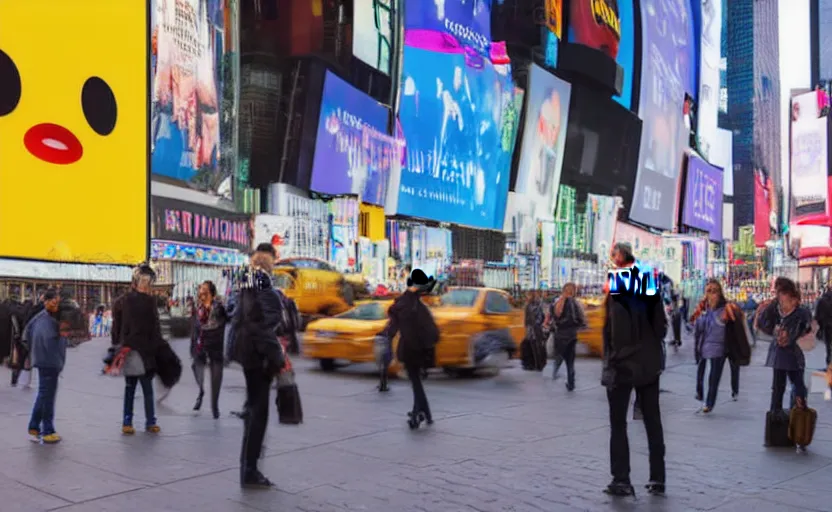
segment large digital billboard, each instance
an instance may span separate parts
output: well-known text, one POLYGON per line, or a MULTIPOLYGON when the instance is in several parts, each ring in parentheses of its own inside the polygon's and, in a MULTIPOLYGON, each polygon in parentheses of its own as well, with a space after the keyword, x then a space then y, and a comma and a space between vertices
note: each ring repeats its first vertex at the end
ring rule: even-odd
POLYGON ((683 224, 709 233, 709 238, 715 242, 722 242, 723 186, 723 170, 691 155, 688 159, 682 220, 683 224))
POLYGON ((491 0, 412 0, 405 3, 405 40, 407 45, 437 51, 444 51, 465 48, 482 56, 489 57, 491 41, 491 0))
POLYGON ((557 187, 560 183, 571 91, 571 85, 536 65, 532 65, 529 75, 528 96, 518 170, 514 191, 522 197, 521 202, 532 219, 553 221, 557 187))
POLYGON ((220 165, 220 135, 223 88, 234 84, 223 84, 221 72, 224 55, 224 17, 223 2, 212 0, 152 0, 151 23, 153 46, 152 74, 152 173, 185 182, 190 186, 230 198, 232 169, 222 169, 220 165))
POLYGON ((511 167, 511 144, 504 144, 505 124, 510 121, 503 107, 513 100, 515 89, 507 66, 494 67, 488 60, 482 59, 472 66, 465 53, 442 53, 404 46, 402 95, 399 115, 401 134, 406 141, 406 156, 398 187, 396 213, 481 228, 502 229, 511 167))
POLYGON ((365 126, 381 133, 387 133, 388 115, 387 108, 327 70, 324 82, 311 177, 310 190, 331 195, 360 194, 367 203, 382 205, 387 189, 378 182, 387 183, 387 175, 364 158, 364 143, 363 130, 365 126))
POLYGON ((631 108, 632 96, 635 38, 636 26, 632 0, 571 0, 570 5, 569 29, 568 34, 569 41, 600 50, 616 61, 623 71, 622 95, 614 97, 616 101, 627 109, 631 108))
POLYGON ((389 75, 391 50, 394 44, 391 33, 391 15, 400 2, 393 0, 355 0, 353 6, 353 55, 357 58, 385 74, 389 75))
POLYGON ((146 259, 148 254, 148 47, 148 7, 145 2, 108 2, 81 0, 74 2, 0 2, 0 257, 22 258, 68 262, 134 264, 146 259))
POLYGON ((698 136, 700 153, 710 162, 715 163, 712 153, 719 143, 717 139, 719 103, 722 14, 722 0, 693 0, 701 2, 701 16, 702 20, 700 54, 700 76, 696 131, 698 136))
POLYGON ((663 229, 670 229, 675 225, 679 177, 683 153, 689 137, 689 132, 684 123, 683 106, 687 85, 691 77, 688 46, 689 40, 681 35, 689 34, 690 17, 687 10, 664 0, 645 0, 642 4, 642 41, 643 55, 639 113, 643 122, 642 139, 636 184, 630 218, 636 222, 663 229))

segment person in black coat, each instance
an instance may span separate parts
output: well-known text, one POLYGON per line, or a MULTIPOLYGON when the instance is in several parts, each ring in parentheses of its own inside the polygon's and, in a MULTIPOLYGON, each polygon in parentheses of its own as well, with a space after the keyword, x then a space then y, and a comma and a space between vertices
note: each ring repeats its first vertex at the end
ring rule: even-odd
POLYGON ((199 388, 199 394, 194 407, 194 411, 200 411, 204 395, 204 382, 206 367, 210 367, 211 381, 211 402, 213 417, 218 420, 220 414, 218 406, 219 395, 223 376, 224 359, 223 355, 225 326, 227 322, 227 315, 224 307, 217 297, 217 289, 212 281, 205 281, 200 285, 198 293, 198 305, 195 310, 191 340, 192 369, 199 388))
POLYGON ((276 252, 270 244, 260 244, 251 258, 251 265, 237 298, 232 322, 233 338, 233 359, 242 366, 246 384, 246 404, 242 416, 245 421, 241 453, 241 487, 268 488, 274 484, 258 470, 258 461, 261 455, 263 440, 267 429, 270 389, 275 377, 284 366, 285 360, 283 349, 277 338, 286 330, 281 293, 273 287, 271 278, 276 252))
POLYGON ((134 399, 137 386, 141 384, 144 402, 146 431, 152 433, 160 432, 155 415, 153 380, 155 373, 157 355, 162 344, 166 343, 162 337, 160 321, 155 298, 152 294, 152 285, 157 275, 148 265, 142 264, 134 270, 131 290, 113 302, 112 313, 113 319, 112 338, 113 344, 128 348, 140 355, 145 371, 144 375, 125 377, 125 388, 122 433, 126 435, 134 435, 133 419, 134 399))
POLYGON ((422 302, 420 297, 430 292, 437 282, 433 277, 429 277, 420 269, 414 269, 407 281, 408 288, 391 306, 388 311, 389 322, 385 329, 385 335, 392 341, 398 333, 399 339, 396 351, 397 360, 404 365, 412 386, 414 401, 409 421, 411 428, 417 428, 422 421, 426 421, 430 425, 433 421, 428 402, 422 382, 422 370, 426 365, 428 355, 432 354, 439 337, 439 331, 427 306, 422 302))
POLYGON ((640 274, 629 244, 619 243, 613 248, 613 257, 619 268, 610 273, 611 289, 605 300, 606 315, 603 330, 604 349, 603 356, 602 385, 606 386, 610 413, 610 460, 612 481, 605 490, 608 494, 619 496, 635 495, 630 480, 630 459, 627 431, 627 416, 631 394, 635 390, 641 409, 647 434, 650 466, 650 482, 646 488, 652 494, 663 494, 665 489, 665 449, 659 403, 659 378, 662 371, 664 354, 663 345, 667 329, 667 321, 661 296, 654 288, 652 294, 647 294, 643 285, 638 291, 632 285, 638 277, 647 277, 640 274), (629 275, 625 280, 622 271, 628 271, 629 275))

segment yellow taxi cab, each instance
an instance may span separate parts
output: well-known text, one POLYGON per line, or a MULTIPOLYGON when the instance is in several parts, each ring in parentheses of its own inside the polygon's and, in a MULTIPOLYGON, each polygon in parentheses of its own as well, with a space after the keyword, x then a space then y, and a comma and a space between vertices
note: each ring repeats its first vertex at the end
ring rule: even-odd
POLYGON ((588 327, 578 332, 578 341, 587 347, 591 355, 599 357, 603 356, 603 327, 605 316, 602 298, 589 298, 580 300, 583 306, 588 327))
MULTIPOLYGON (((504 347, 507 359, 510 351, 516 354, 524 333, 522 312, 511 305, 510 296, 501 290, 482 288, 451 288, 439 298, 439 304, 430 309, 440 330, 440 339, 435 350, 435 366, 453 374, 472 373, 482 367, 498 367, 499 361, 495 362, 483 356, 483 351, 491 347, 504 347)), ((351 363, 375 362, 374 349, 374 338, 382 332, 387 322, 387 310, 393 301, 369 301, 360 303, 353 309, 334 317, 313 321, 308 325, 303 344, 303 357, 319 360, 321 367, 324 371, 334 371, 340 362, 351 363)), ((400 365, 394 360, 389 369, 391 375, 400 372, 400 365)))
POLYGON ((305 320, 320 316, 332 316, 345 312, 353 306, 355 294, 354 284, 347 279, 345 275, 340 272, 327 262, 312 258, 288 258, 276 261, 274 271, 275 285, 283 291, 287 296, 295 301, 299 311, 305 320))

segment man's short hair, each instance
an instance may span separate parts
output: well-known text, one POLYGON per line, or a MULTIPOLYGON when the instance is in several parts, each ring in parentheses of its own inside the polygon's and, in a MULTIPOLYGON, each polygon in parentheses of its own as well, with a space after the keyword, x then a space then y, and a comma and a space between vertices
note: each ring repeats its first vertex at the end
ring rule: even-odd
POLYGON ((258 252, 270 254, 273 258, 277 258, 277 253, 273 245, 265 242, 257 245, 255 252, 258 252))
POLYGON ((60 296, 59 295, 58 291, 54 288, 48 288, 43 294, 43 301, 45 302, 56 299, 60 296))
POLYGON ((633 251, 631 244, 624 242, 617 242, 613 247, 613 254, 619 253, 626 263, 634 263, 636 260, 634 256, 633 251))

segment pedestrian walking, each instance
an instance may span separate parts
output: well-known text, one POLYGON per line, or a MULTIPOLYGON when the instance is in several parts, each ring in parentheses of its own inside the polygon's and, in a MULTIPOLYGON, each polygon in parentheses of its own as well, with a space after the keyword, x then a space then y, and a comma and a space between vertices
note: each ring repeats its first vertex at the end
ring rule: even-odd
POLYGON ((191 338, 192 369, 199 391, 193 410, 198 412, 201 408, 204 396, 204 384, 206 369, 210 369, 211 406, 214 419, 218 419, 220 415, 218 403, 223 376, 224 360, 224 338, 227 319, 226 311, 221 302, 217 297, 217 290, 215 284, 209 280, 202 283, 199 288, 191 338))
MULTIPOLYGON (((825 348, 825 359, 826 367, 829 368, 832 363, 832 285, 827 285, 826 289, 819 299, 815 311, 814 317, 818 326, 818 339, 823 341, 825 348)), ((826 401, 832 400, 832 387, 826 389, 824 396, 826 401)))
POLYGON ((807 308, 801 305, 801 292, 792 280, 784 280, 777 286, 776 299, 767 305, 758 315, 758 326, 760 330, 774 338, 769 348, 766 365, 773 369, 770 411, 781 411, 783 407, 783 397, 786 390, 787 379, 792 383, 796 407, 806 407, 807 390, 804 379, 805 357, 802 350, 798 344, 798 340, 812 332, 812 314, 807 308))
POLYGON ((421 297, 429 293, 437 283, 433 276, 429 277, 420 269, 414 269, 407 281, 408 288, 391 306, 388 311, 389 320, 384 333, 391 341, 399 333, 399 342, 396 350, 397 360, 404 365, 412 386, 414 400, 408 423, 412 429, 417 429, 424 420, 430 426, 433 422, 432 415, 423 385, 421 372, 427 365, 427 356, 433 353, 436 344, 439 340, 439 330, 427 306, 422 302, 421 297))
POLYGON ((242 366, 246 385, 246 402, 240 416, 245 420, 240 459, 240 483, 243 488, 270 488, 273 483, 259 471, 258 466, 268 422, 269 400, 272 383, 285 364, 284 350, 277 338, 286 330, 282 296, 272 285, 272 275, 276 252, 270 244, 265 243, 259 245, 250 259, 251 264, 238 295, 232 324, 233 338, 233 359, 242 366))
POLYGON ((152 294, 152 286, 157 276, 149 265, 143 264, 134 269, 130 291, 117 299, 113 304, 112 310, 113 320, 112 339, 114 343, 129 351, 125 365, 130 367, 130 371, 125 369, 125 390, 123 406, 122 433, 126 435, 136 434, 133 424, 134 401, 137 386, 141 385, 144 404, 145 420, 145 430, 150 433, 160 432, 155 413, 153 380, 156 372, 156 361, 159 350, 166 341, 162 338, 160 321, 155 298, 152 294))
POLYGON ((603 330, 604 344, 602 383, 607 389, 610 418, 610 462, 612 481, 604 491, 615 496, 629 496, 635 494, 630 478, 630 455, 627 431, 627 417, 631 396, 634 389, 641 409, 648 441, 650 480, 646 487, 650 494, 665 494, 665 448, 659 402, 659 380, 662 368, 664 338, 667 330, 667 319, 660 295, 636 294, 633 287, 627 285, 638 273, 631 246, 625 243, 617 243, 613 249, 613 258, 620 270, 611 272, 611 279, 617 279, 615 289, 605 297, 605 321, 603 330), (629 278, 625 280, 621 274, 629 269, 629 278))
POLYGON ((745 337, 744 318, 741 311, 737 305, 726 300, 721 284, 717 279, 711 279, 706 283, 705 296, 700 307, 694 314, 695 353, 697 363, 696 400, 705 402, 701 412, 709 414, 715 406, 719 385, 726 360, 730 360, 732 397, 735 401, 739 392, 739 369, 741 362, 747 365, 750 354, 750 348, 745 337), (708 364, 710 368, 707 397, 704 394, 704 377, 708 364))
POLYGON ((553 373, 553 379, 557 379, 557 374, 561 363, 566 362, 567 376, 566 389, 572 392, 575 388, 575 361, 578 330, 585 328, 587 324, 583 309, 575 296, 577 290, 575 284, 570 282, 564 285, 561 295, 551 308, 551 322, 554 339, 554 349, 556 356, 553 373))
POLYGON ((65 365, 68 328, 68 323, 60 323, 59 296, 56 290, 50 289, 43 294, 44 308, 29 322, 24 330, 23 339, 29 343, 32 366, 38 370, 38 390, 28 427, 29 436, 46 444, 54 444, 60 442, 61 438, 56 432, 54 422, 56 397, 59 377, 65 365))
MULTIPOLYGON (((12 387, 16 387, 22 381, 22 388, 27 390, 31 388, 31 381, 32 375, 31 368, 30 346, 26 340, 21 336, 17 345, 16 362, 12 372, 11 381, 12 387)), ((39 313, 45 309, 44 296, 42 292, 38 297, 37 303, 32 303, 30 299, 19 309, 22 320, 20 323, 21 333, 32 319, 39 313)))

